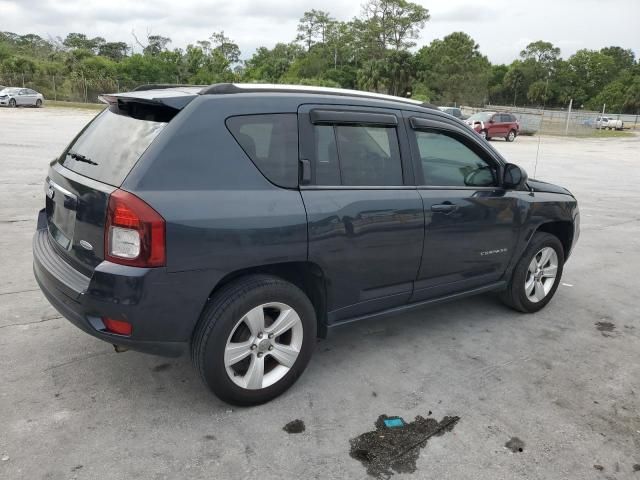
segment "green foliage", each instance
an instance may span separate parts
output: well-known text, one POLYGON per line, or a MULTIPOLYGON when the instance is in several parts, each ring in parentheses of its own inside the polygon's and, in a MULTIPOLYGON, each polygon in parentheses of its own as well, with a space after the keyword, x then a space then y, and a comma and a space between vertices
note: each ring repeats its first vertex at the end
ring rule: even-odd
POLYGON ((559 48, 543 40, 530 42, 510 65, 491 65, 477 43, 467 33, 455 32, 423 46, 415 53, 411 51, 430 17, 429 11, 419 4, 404 0, 363 0, 361 14, 347 21, 338 21, 330 12, 316 9, 304 12, 298 25, 296 38, 276 44, 273 48, 260 47, 248 58, 243 59, 239 46, 221 30, 182 48, 171 48, 171 38, 149 32, 143 39, 132 32, 133 45, 74 31, 63 38, 45 39, 35 34, 22 35, 10 32, 0 32, 0 84, 26 85, 41 91, 49 98, 91 101, 104 91, 127 90, 145 83, 182 83, 205 84, 233 81, 300 84, 354 88, 405 96, 444 105, 457 104, 480 106, 484 103, 564 107, 573 99, 574 108, 586 107, 600 110, 606 102, 608 111, 640 113, 640 67, 632 50, 617 46, 608 46, 599 50, 580 50, 567 59, 563 59, 559 48))
POLYGON ((419 50, 417 54, 418 75, 421 81, 430 87, 434 94, 432 101, 440 103, 463 103, 482 104, 486 98, 491 68, 489 61, 479 50, 479 46, 470 36, 462 32, 455 32, 440 40, 435 40, 429 45, 419 50))

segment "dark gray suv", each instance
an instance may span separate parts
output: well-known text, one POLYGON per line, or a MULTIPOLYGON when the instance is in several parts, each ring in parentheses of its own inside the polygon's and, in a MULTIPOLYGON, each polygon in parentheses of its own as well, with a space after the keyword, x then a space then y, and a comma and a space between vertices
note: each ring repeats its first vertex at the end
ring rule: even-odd
POLYGON ((530 179, 460 121, 432 107, 410 100, 355 91, 309 87, 219 84, 207 87, 147 86, 132 92, 102 96, 108 107, 88 124, 51 165, 45 185, 46 207, 40 212, 33 247, 35 276, 44 294, 56 309, 82 330, 123 350, 128 348, 171 357, 188 352, 206 384, 225 401, 245 405, 266 402, 286 390, 305 369, 317 338, 339 324, 406 311, 427 304, 497 290, 507 304, 522 312, 536 312, 548 303, 556 291, 564 265, 579 234, 579 217, 576 199, 566 189, 530 179))

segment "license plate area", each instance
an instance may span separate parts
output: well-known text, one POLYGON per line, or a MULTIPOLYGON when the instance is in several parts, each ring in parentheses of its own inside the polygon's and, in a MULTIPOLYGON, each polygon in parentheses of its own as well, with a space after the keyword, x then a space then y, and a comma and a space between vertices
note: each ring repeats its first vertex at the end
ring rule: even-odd
POLYGON ((73 242, 77 207, 77 197, 71 192, 65 189, 50 179, 45 182, 46 206, 46 211, 49 231, 53 239, 64 249, 71 250, 73 242))

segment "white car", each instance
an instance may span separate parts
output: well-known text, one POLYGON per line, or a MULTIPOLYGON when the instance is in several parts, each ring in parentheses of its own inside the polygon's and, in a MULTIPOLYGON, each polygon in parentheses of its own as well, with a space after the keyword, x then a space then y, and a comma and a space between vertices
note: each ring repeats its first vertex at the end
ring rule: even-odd
POLYGON ((10 107, 25 106, 42 107, 44 100, 43 95, 29 88, 23 88, 10 87, 0 90, 0 106, 6 106, 10 107))
POLYGON ((621 130, 624 128, 624 124, 622 120, 616 119, 612 117, 600 116, 596 118, 595 124, 595 128, 600 129, 610 129, 621 130))

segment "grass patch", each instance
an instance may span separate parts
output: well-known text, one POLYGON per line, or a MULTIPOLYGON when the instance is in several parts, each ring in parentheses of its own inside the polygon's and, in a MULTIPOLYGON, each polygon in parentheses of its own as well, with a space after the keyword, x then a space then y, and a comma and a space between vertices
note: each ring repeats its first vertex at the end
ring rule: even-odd
POLYGON ((634 135, 634 133, 630 131, 626 131, 622 130, 621 131, 613 130, 595 130, 593 134, 589 137, 603 138, 614 137, 629 137, 634 135))
POLYGON ((632 131, 600 130, 592 129, 594 130, 587 130, 579 132, 571 132, 571 130, 567 136, 564 132, 556 131, 544 131, 538 132, 534 135, 568 137, 581 138, 608 138, 631 137, 635 135, 632 131))
POLYGON ((101 103, 100 104, 94 103, 72 102, 47 100, 45 103, 45 107, 51 107, 58 108, 56 107, 67 108, 76 108, 94 110, 100 110, 104 109, 106 105, 101 103))

